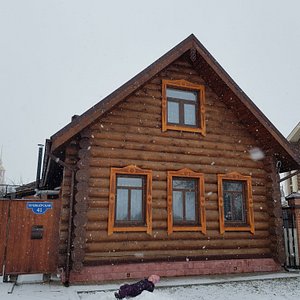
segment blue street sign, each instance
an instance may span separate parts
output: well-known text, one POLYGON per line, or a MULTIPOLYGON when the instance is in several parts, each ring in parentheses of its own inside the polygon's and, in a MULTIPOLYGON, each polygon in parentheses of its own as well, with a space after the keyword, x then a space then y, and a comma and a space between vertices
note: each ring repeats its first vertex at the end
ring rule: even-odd
POLYGON ((53 205, 51 202, 27 202, 26 208, 29 209, 31 209, 33 213, 38 214, 45 214, 45 213, 48 209, 52 209, 53 205))

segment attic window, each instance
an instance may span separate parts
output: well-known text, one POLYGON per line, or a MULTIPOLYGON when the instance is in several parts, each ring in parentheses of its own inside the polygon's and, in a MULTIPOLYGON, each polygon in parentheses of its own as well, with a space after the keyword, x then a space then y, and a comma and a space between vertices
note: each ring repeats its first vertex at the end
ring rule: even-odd
POLYGON ((162 131, 171 130, 176 130, 194 132, 198 132, 205 135, 205 126, 204 85, 196 85, 184 80, 163 80, 162 85, 163 90, 162 91, 162 131))
POLYGON ((220 233, 222 234, 226 231, 249 231, 254 234, 254 218, 253 205, 252 192, 251 177, 242 175, 234 172, 235 173, 223 174, 219 174, 218 177, 219 219, 220 221, 220 233))

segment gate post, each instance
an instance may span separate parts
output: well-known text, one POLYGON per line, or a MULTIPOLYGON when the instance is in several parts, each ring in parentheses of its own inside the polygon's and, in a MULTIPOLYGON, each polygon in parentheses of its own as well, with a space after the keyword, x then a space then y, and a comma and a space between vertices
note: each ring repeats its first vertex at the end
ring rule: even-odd
POLYGON ((297 240, 298 246, 298 253, 300 253, 300 193, 293 193, 286 197, 286 199, 288 202, 289 207, 294 210, 295 222, 297 232, 298 242, 297 240))

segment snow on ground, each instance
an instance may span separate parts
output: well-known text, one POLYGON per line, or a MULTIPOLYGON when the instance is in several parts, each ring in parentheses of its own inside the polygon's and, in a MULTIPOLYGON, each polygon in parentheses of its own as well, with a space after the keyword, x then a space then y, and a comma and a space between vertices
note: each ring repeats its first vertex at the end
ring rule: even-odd
MULTIPOLYGON (((139 300, 221 300, 296 300, 300 299, 300 272, 292 274, 290 273, 280 273, 264 275, 220 276, 168 278, 163 278, 153 293, 144 291, 142 294, 132 299, 139 300)), ((0 300, 33 300, 37 299, 50 300, 110 300, 115 299, 114 294, 120 283, 112 283, 101 285, 89 285, 71 286, 67 288, 56 282, 40 284, 42 283, 27 284, 21 282, 15 286, 10 283, 0 283, 0 300)))
MULTIPOLYGON (((213 300, 217 299, 228 300, 277 300, 281 299, 296 300, 300 300, 300 278, 290 278, 286 279, 279 279, 255 281, 228 283, 208 285, 187 286, 185 287, 160 288, 156 289, 153 293, 145 292, 135 298, 135 300, 191 300, 195 299, 204 300, 213 300)), ((113 292, 109 291, 110 292, 99 292, 79 295, 81 300, 106 300, 113 299, 113 292)))

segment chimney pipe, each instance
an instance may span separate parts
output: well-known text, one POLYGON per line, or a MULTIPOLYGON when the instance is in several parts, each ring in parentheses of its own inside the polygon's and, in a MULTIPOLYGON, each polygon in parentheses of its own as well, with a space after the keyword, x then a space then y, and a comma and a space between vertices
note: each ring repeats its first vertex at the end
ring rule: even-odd
POLYGON ((43 149, 44 145, 40 144, 38 144, 39 149, 38 150, 38 161, 37 168, 36 183, 36 187, 38 190, 40 183, 40 178, 42 162, 43 149))

